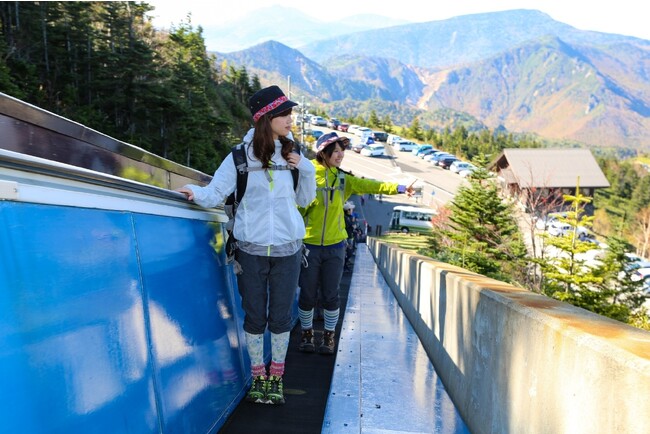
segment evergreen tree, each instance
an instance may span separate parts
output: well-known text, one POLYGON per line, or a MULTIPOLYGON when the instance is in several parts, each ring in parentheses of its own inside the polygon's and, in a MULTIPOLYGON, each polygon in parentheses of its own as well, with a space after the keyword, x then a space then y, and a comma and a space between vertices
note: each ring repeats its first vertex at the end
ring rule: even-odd
POLYGON ((380 127, 386 132, 388 133, 392 133, 393 131, 393 124, 390 115, 386 115, 382 118, 380 127))
POLYGON ((218 159, 217 150, 214 145, 218 130, 217 115, 213 102, 217 98, 215 76, 216 72, 212 68, 212 63, 207 55, 201 28, 195 31, 190 23, 183 23, 171 31, 166 53, 172 62, 172 74, 169 81, 169 87, 176 99, 176 103, 165 115, 167 128, 165 132, 169 146, 165 150, 166 157, 209 173, 218 159))
POLYGON ((422 128, 421 128, 419 119, 416 116, 411 123, 411 124, 408 129, 408 136, 418 140, 423 140, 424 136, 422 128))
POLYGON ((634 270, 631 266, 634 261, 628 254, 629 247, 626 241, 614 236, 606 239, 607 248, 600 262, 594 270, 594 274, 603 280, 597 283, 594 288, 589 288, 586 293, 581 294, 582 298, 588 298, 589 310, 602 315, 624 322, 629 322, 632 314, 644 311, 643 306, 646 296, 642 281, 632 281, 634 270))
POLYGON ((370 113, 368 120, 368 127, 377 129, 381 127, 381 123, 378 116, 376 112, 373 108, 370 113))
POLYGON ((351 123, 357 125, 365 125, 365 119, 359 114, 358 114, 351 119, 351 123))
POLYGON ((650 206, 650 175, 646 175, 640 178, 635 186, 631 196, 631 203, 632 213, 633 213, 646 207, 650 206))
POLYGON ((566 213, 566 217, 558 217, 559 222, 568 224, 573 228, 568 235, 555 237, 547 233, 543 234, 547 246, 551 246, 557 253, 552 256, 540 259, 540 263, 545 279, 544 293, 552 297, 591 310, 605 301, 607 297, 599 298, 594 289, 603 283, 603 276, 598 273, 588 264, 584 254, 593 248, 592 243, 578 239, 577 227, 591 227, 593 218, 584 214, 584 206, 591 201, 590 197, 582 196, 578 185, 576 195, 564 195, 565 202, 571 203, 571 210, 566 213))
POLYGON ((515 219, 513 205, 505 202, 500 198, 496 184, 487 171, 478 168, 468 186, 461 186, 456 196, 449 206, 450 214, 447 228, 437 233, 432 241, 433 246, 447 246, 443 251, 438 251, 435 257, 481 274, 507 282, 523 282, 526 265, 526 250, 515 219))

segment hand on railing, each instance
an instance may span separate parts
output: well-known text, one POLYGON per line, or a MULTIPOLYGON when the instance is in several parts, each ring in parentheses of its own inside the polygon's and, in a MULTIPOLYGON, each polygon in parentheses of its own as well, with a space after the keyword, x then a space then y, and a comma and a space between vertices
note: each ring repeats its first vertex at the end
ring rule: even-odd
POLYGON ((194 197, 192 190, 183 187, 181 188, 175 189, 174 191, 181 193, 185 196, 187 200, 192 201, 193 201, 194 197))

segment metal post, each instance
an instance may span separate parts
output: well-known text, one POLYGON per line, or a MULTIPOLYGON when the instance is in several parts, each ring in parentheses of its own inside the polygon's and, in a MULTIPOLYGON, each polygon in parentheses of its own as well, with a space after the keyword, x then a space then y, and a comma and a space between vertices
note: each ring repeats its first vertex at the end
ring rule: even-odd
POLYGON ((305 107, 304 96, 302 96, 301 99, 301 109, 300 113, 301 127, 301 142, 304 146, 305 141, 304 130, 304 125, 305 107))
POLYGON ((287 93, 289 97, 289 99, 292 99, 291 90, 291 77, 289 74, 287 77, 287 93))

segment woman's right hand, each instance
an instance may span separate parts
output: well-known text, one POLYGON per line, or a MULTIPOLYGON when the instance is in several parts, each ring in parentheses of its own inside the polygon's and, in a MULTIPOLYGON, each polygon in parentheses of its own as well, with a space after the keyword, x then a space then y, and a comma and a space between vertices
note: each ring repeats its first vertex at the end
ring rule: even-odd
POLYGON ((289 166, 295 169, 298 165, 301 159, 301 155, 293 152, 292 152, 288 155, 287 160, 287 162, 289 166))
POLYGON ((193 201, 194 197, 193 191, 187 188, 183 187, 173 190, 182 193, 186 198, 187 200, 192 201, 193 201))

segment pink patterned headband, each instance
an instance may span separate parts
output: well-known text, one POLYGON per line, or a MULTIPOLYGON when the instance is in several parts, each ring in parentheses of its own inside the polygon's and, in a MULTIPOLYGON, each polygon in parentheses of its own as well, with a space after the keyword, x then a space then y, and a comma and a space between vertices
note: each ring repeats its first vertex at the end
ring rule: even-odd
POLYGON ((265 114, 271 111, 279 106, 283 103, 288 101, 288 98, 285 96, 281 96, 269 104, 257 111, 253 117, 253 121, 256 122, 265 114))

